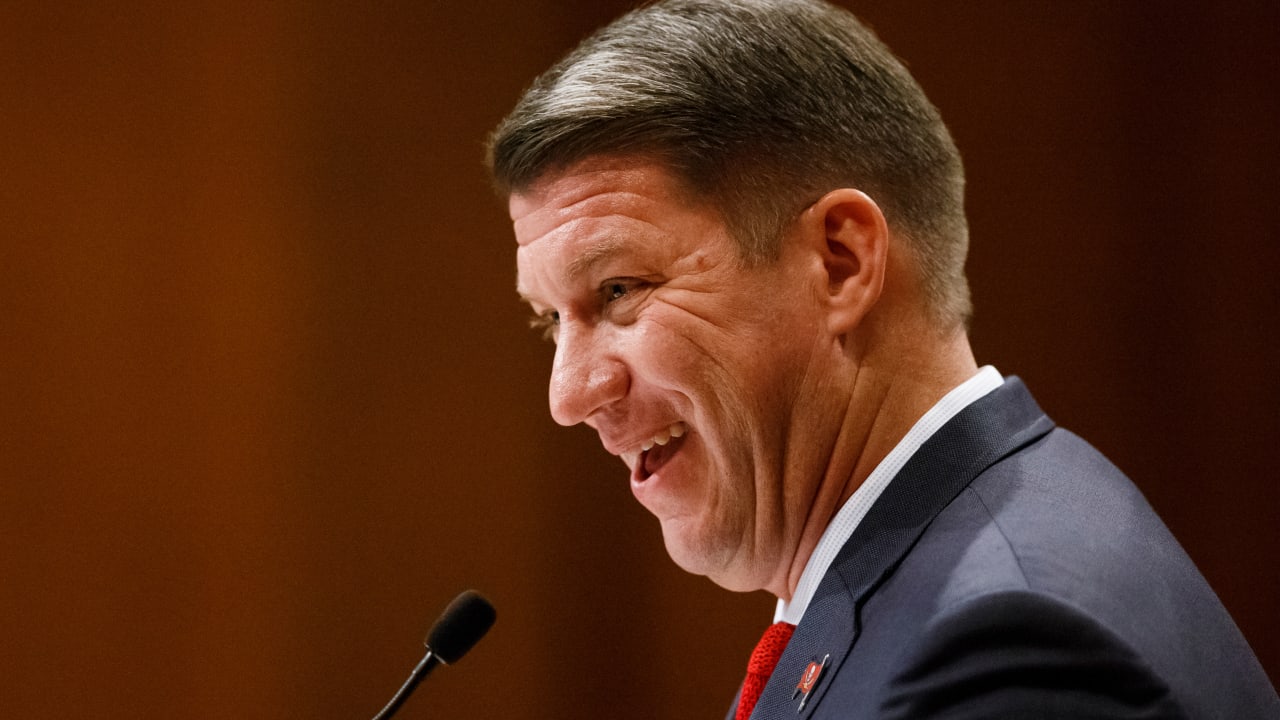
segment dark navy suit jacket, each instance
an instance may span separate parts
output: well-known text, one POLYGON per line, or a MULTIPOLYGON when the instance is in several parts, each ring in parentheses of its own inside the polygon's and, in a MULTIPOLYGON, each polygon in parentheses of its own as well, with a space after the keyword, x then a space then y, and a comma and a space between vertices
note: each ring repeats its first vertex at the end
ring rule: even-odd
POLYGON ((763 720, 892 718, 1280 718, 1280 702, 1257 659, 1207 583, 1134 485, 1096 450, 1046 417, 1018 378, 1008 378, 1004 385, 963 410, 922 446, 885 490, 831 564, 751 717, 763 720), (810 661, 828 661, 801 712, 796 687, 810 661))

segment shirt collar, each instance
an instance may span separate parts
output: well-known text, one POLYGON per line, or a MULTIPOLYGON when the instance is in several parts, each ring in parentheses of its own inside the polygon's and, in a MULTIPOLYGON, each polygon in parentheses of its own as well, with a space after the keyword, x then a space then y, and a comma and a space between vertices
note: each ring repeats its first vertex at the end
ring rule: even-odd
POLYGON ((893 478, 919 448, 956 414, 1003 383, 1003 376, 993 367, 988 365, 979 370, 975 375, 949 392, 918 420, 895 447, 878 465, 837 513, 824 532, 807 563, 790 601, 779 600, 774 618, 775 622, 799 623, 819 584, 837 555, 871 507, 893 478))

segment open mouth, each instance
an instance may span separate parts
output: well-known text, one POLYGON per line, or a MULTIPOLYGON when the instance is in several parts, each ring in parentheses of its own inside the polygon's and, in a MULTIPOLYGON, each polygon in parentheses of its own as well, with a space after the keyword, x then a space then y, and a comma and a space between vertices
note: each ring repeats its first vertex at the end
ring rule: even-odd
POLYGON ((643 449, 637 465, 637 474, 640 481, 646 480, 664 466, 679 451, 683 444, 686 428, 683 423, 675 423, 667 430, 656 435, 643 449))

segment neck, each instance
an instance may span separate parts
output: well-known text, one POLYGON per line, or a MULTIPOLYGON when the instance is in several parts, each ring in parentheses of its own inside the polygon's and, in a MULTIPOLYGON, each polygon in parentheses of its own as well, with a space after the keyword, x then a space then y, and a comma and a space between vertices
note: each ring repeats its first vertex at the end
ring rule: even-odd
POLYGON ((976 374, 977 366, 965 334, 959 331, 946 338, 939 338, 929 330, 916 328, 917 332, 899 332, 913 347, 907 348, 898 343, 873 343, 869 346, 882 348, 881 352, 861 358, 851 370, 846 403, 842 405, 843 419, 831 443, 825 470, 817 487, 811 488, 808 506, 792 559, 785 574, 771 591, 784 601, 791 598, 811 555, 834 516, 919 419, 946 394, 976 374), (926 337, 928 347, 921 347, 920 337, 926 337))

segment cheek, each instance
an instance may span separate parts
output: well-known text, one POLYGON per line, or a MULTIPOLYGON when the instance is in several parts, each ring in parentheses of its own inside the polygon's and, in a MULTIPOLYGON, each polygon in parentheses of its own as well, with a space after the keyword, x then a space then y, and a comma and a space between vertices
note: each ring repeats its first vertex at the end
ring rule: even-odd
MULTIPOLYGON (((703 317, 726 317, 718 307, 667 306, 649 308, 620 340, 635 381, 635 389, 692 422, 708 443, 708 451, 717 461, 721 471, 736 475, 749 471, 757 446, 767 442, 778 417, 785 417, 786 378, 794 374, 790 369, 796 350, 780 346, 776 313, 763 322, 745 321, 741 307, 726 315, 734 322, 712 323, 703 317)), ((758 301, 749 311, 768 312, 758 301)))
POLYGON ((732 343, 703 323, 689 323, 686 318, 655 313, 638 323, 628 339, 628 350, 633 362, 633 372, 647 384, 661 391, 669 392, 695 406, 676 408, 683 413, 708 410, 707 404, 716 405, 715 399, 727 394, 734 395, 732 384, 739 371, 732 358, 732 343))

